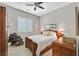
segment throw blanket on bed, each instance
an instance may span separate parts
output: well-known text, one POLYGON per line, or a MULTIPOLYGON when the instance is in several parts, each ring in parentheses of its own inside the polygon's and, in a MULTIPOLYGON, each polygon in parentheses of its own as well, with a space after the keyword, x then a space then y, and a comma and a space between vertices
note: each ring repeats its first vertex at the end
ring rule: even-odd
POLYGON ((36 53, 36 55, 40 55, 40 52, 44 49, 51 44, 53 44, 51 43, 57 39, 57 37, 55 36, 48 36, 38 35, 34 35, 32 36, 28 36, 29 38, 33 40, 33 42, 37 43, 38 45, 36 53))

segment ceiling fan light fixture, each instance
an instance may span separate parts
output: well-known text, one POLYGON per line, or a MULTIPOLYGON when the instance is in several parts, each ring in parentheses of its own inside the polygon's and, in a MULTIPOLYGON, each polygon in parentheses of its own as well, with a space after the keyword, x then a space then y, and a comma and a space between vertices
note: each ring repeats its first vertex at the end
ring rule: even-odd
POLYGON ((44 2, 34 2, 34 4, 26 4, 26 6, 35 6, 34 9, 35 12, 37 8, 43 9, 45 8, 39 5, 43 3, 44 2))

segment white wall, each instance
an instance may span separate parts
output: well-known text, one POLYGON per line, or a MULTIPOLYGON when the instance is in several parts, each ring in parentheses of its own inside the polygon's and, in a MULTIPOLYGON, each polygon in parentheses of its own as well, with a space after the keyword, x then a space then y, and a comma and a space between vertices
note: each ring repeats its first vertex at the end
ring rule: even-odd
MULTIPOLYGON (((36 16, 22 11, 12 8, 7 6, 6 8, 7 12, 7 25, 10 25, 8 29, 8 35, 11 33, 16 32, 17 34, 17 17, 20 16, 27 17, 31 19, 33 19, 33 22, 32 20, 33 23, 32 22, 33 25, 33 32, 31 34, 40 34, 39 33, 40 28, 39 30, 40 26, 40 22, 39 17, 36 16), (37 29, 36 27, 37 25, 37 29)), ((31 35, 29 34, 31 33, 18 33, 22 36, 31 35)))
MULTIPOLYGON (((67 34, 67 36, 75 36, 76 34, 76 26, 75 22, 76 24, 75 19, 75 4, 72 4, 64 7, 51 12, 51 13, 48 14, 40 17, 40 21, 39 18, 39 17, 26 13, 10 7, 7 7, 7 15, 8 23, 9 25, 12 21, 13 25, 11 28, 11 29, 8 30, 8 33, 15 32, 17 32, 17 25, 16 27, 17 17, 18 15, 32 18, 33 20, 34 18, 33 23, 33 27, 34 25, 33 29, 34 27, 33 33, 37 34, 40 30, 39 31, 40 25, 39 27, 40 23, 42 25, 51 24, 52 22, 52 24, 56 23, 57 25, 57 29, 62 28, 64 29, 65 34, 67 34), (35 27, 36 25, 37 24, 39 28, 36 29, 35 27)), ((25 35, 27 34, 26 32, 25 35)))
POLYGON ((40 22, 42 26, 43 24, 43 26, 47 24, 57 24, 57 30, 60 28, 64 29, 64 32, 66 36, 76 36, 76 26, 75 22, 76 24, 75 19, 75 4, 71 4, 69 5, 64 7, 56 10, 48 14, 41 17, 40 18, 40 22))

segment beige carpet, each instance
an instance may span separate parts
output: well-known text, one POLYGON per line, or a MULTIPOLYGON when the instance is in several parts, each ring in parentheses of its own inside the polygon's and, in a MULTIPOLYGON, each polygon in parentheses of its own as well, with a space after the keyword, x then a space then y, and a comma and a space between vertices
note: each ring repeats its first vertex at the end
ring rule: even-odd
MULTIPOLYGON (((10 42, 8 45, 8 56, 32 56, 32 55, 31 51, 27 48, 25 48, 25 45, 20 46, 16 47, 14 46, 10 46, 10 42)), ((50 50, 41 56, 52 56, 52 49, 50 50)))

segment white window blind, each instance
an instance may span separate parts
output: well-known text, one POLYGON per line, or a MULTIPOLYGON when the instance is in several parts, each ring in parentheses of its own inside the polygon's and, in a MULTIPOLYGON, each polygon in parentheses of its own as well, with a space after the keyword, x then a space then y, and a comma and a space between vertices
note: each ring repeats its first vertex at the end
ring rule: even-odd
POLYGON ((31 19, 24 17, 19 16, 17 22, 17 31, 20 32, 32 32, 32 19, 31 19))

